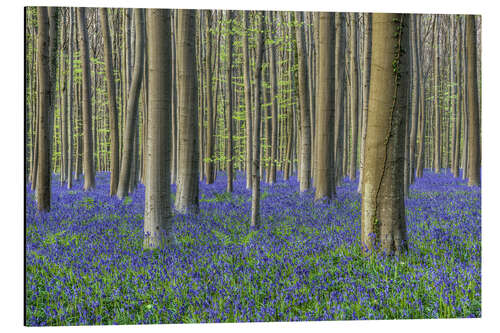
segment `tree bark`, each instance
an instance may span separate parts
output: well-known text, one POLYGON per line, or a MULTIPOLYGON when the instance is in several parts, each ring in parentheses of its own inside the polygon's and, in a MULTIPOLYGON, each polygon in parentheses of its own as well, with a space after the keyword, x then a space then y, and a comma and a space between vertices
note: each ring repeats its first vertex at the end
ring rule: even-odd
POLYGON ((461 80, 463 68, 462 67, 462 26, 459 19, 457 19, 458 28, 457 29, 457 50, 456 77, 457 85, 455 89, 456 95, 456 99, 455 103, 456 107, 456 117, 455 124, 456 128, 455 133, 456 133, 455 137, 454 154, 453 153, 454 158, 452 171, 455 178, 459 178, 460 160, 461 162, 460 155, 461 127, 462 119, 461 121, 462 109, 462 78, 461 80))
POLYGON ((409 42, 408 30, 404 28, 408 23, 408 15, 396 14, 381 14, 373 13, 373 28, 372 57, 369 105, 365 154, 365 172, 362 190, 362 206, 361 239, 365 253, 375 252, 377 249, 388 254, 400 254, 407 246, 407 235, 405 217, 403 178, 405 116, 407 105, 407 93, 409 82, 409 59, 402 54, 401 50, 408 50, 409 42))
POLYGON ((264 12, 257 12, 258 18, 257 16, 258 23, 256 36, 256 54, 254 76, 254 80, 255 84, 254 89, 254 107, 253 146, 253 157, 252 161, 253 165, 252 172, 252 195, 251 216, 250 227, 259 228, 261 223, 260 218, 260 184, 259 169, 260 163, 259 159, 260 155, 260 139, 258 133, 260 133, 260 125, 261 121, 260 117, 261 107, 260 95, 261 93, 262 61, 264 49, 263 31, 264 27, 264 12))
POLYGON ((332 182, 335 183, 333 171, 333 153, 331 148, 333 145, 332 126, 334 122, 334 107, 335 103, 333 91, 334 91, 335 73, 335 60, 332 56, 334 53, 335 40, 334 21, 334 13, 323 12, 319 14, 319 38, 318 89, 318 93, 316 121, 316 141, 317 145, 316 158, 316 185, 315 200, 319 200, 325 198, 332 199, 332 182))
POLYGON ((242 49, 243 55, 243 71, 244 89, 245 99, 246 121, 246 163, 245 167, 246 171, 246 188, 249 189, 252 187, 252 123, 251 94, 250 75, 248 45, 248 34, 249 28, 248 15, 248 11, 242 11, 243 19, 242 49))
POLYGON ((36 183, 36 189, 37 207, 39 211, 49 211, 51 198, 51 166, 50 143, 51 139, 49 126, 50 122, 51 100, 50 67, 51 60, 49 54, 50 37, 49 34, 49 16, 47 7, 37 7, 38 35, 37 56, 38 66, 37 66, 39 82, 38 97, 39 101, 38 124, 37 137, 38 135, 38 161, 36 183))
POLYGON ((415 159, 416 142, 418 125, 419 93, 419 61, 418 63, 419 56, 417 52, 417 46, 418 36, 416 28, 417 24, 417 20, 415 14, 410 15, 411 37, 411 71, 412 75, 411 94, 411 119, 409 157, 409 184, 414 183, 415 173, 415 165, 416 157, 415 159))
POLYGON ((87 28, 85 8, 81 7, 77 9, 78 16, 80 55, 82 70, 82 106, 83 128, 83 155, 84 191, 90 190, 95 187, 95 172, 94 167, 92 134, 93 130, 92 126, 91 111, 90 68, 88 45, 87 28))
POLYGON ((345 21, 344 14, 336 13, 335 20, 336 31, 335 42, 335 94, 334 137, 334 149, 335 173, 336 185, 342 181, 343 175, 342 171, 343 151, 344 112, 345 70, 345 21))
POLYGON ((214 144, 215 138, 213 108, 213 97, 212 93, 213 89, 212 66, 212 33, 211 29, 212 25, 212 10, 207 11, 206 46, 206 62, 205 66, 206 82, 206 101, 207 117, 206 144, 206 163, 205 167, 206 177, 206 183, 211 185, 214 181, 214 144))
MULTIPOLYGON (((300 173, 299 177, 300 185, 300 192, 304 192, 310 188, 311 166, 311 131, 308 88, 307 83, 308 85, 306 62, 304 30, 303 26, 298 26, 296 29, 298 72, 298 84, 299 96, 300 118, 300 128, 301 132, 300 145, 300 173)), ((295 12, 295 20, 298 22, 302 22, 303 12, 295 12)))
POLYGON ((144 21, 144 15, 142 9, 135 8, 134 12, 137 35, 135 42, 135 61, 132 80, 127 101, 126 124, 123 141, 123 151, 117 193, 117 197, 121 199, 128 195, 132 174, 132 164, 134 156, 134 139, 137 125, 138 115, 138 106, 144 67, 144 41, 143 37, 144 21))
POLYGON ((197 213, 199 204, 198 199, 198 171, 199 167, 198 140, 198 104, 195 48, 195 42, 194 38, 196 31, 195 11, 180 9, 178 13, 177 60, 178 60, 179 116, 179 125, 178 129, 179 141, 178 179, 175 206, 176 210, 184 214, 190 212, 197 213))
POLYGON ((369 86, 370 75, 371 57, 371 33, 372 29, 371 24, 371 18, 372 14, 366 13, 364 16, 365 31, 363 37, 363 67, 362 80, 363 84, 362 115, 362 131, 361 135, 360 158, 360 174, 358 186, 358 193, 361 193, 362 184, 363 180, 364 164, 364 155, 366 140, 366 128, 368 112, 369 86))
POLYGON ((226 192, 233 192, 233 121, 233 117, 232 78, 232 54, 233 34, 231 30, 232 22, 232 11, 228 10, 226 13, 228 28, 226 39, 227 42, 226 47, 226 53, 227 61, 226 76, 227 80, 226 85, 226 117, 227 139, 226 154, 227 162, 226 166, 227 180, 226 192))
POLYGON ((434 52, 433 63, 433 82, 434 104, 433 103, 434 111, 434 148, 433 146, 434 154, 434 172, 439 174, 441 166, 441 117, 439 109, 439 43, 439 33, 437 27, 437 14, 434 19, 433 26, 433 48, 434 52))
POLYGON ((465 48, 467 60, 467 107, 469 119, 468 120, 468 168, 468 186, 480 186, 481 182, 480 169, 480 137, 479 114, 478 82, 477 67, 477 34, 475 16, 467 14, 465 23, 466 29, 466 46, 465 48))
POLYGON ((173 233, 173 223, 170 205, 170 137, 171 92, 171 69, 171 38, 170 11, 163 9, 147 9, 147 33, 149 85, 148 98, 149 103, 148 132, 149 137, 147 149, 148 159, 146 177, 145 208, 144 221, 144 239, 143 248, 152 249, 167 245, 172 245, 176 243, 173 233))
MULTIPOLYGON (((269 69, 270 73, 271 95, 271 146, 270 165, 268 179, 271 184, 276 183, 276 164, 277 160, 278 140, 278 94, 277 82, 276 59, 276 46, 274 43, 270 46, 269 53, 269 69)), ((273 31, 274 27, 271 27, 271 38, 274 42, 274 35, 273 31)), ((270 16, 271 22, 273 22, 273 15, 271 11, 270 16)))
POLYGON ((112 59, 112 53, 111 40, 108 21, 107 8, 100 8, 100 21, 102 32, 104 48, 104 57, 106 74, 108 102, 109 124, 111 143, 111 153, 110 164, 111 170, 109 195, 112 196, 116 195, 119 178, 118 139, 118 117, 116 103, 116 95, 113 64, 112 59))
POLYGON ((351 126, 351 136, 349 174, 350 181, 356 178, 358 132, 358 60, 357 44, 356 40, 357 34, 356 20, 355 13, 350 13, 350 104, 351 126))

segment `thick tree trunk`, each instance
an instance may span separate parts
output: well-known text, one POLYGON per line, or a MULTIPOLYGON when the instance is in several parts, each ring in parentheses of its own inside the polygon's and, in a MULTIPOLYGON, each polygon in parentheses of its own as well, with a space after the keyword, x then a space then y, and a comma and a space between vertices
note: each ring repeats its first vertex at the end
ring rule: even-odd
POLYGON ((144 231, 145 235, 143 246, 147 249, 152 249, 167 245, 176 244, 172 229, 173 223, 170 205, 170 142, 171 100, 171 40, 170 11, 162 9, 147 9, 147 33, 149 84, 148 99, 149 103, 148 132, 149 137, 147 150, 148 158, 146 177, 145 210, 144 219, 144 231))
POLYGON ((407 246, 407 235, 405 217, 403 179, 405 114, 407 106, 407 93, 409 82, 409 60, 407 56, 403 56, 401 50, 408 50, 409 42, 408 29, 403 28, 408 25, 408 15, 394 14, 375 14, 373 16, 373 25, 372 60, 370 86, 369 112, 365 153, 365 172, 362 190, 362 206, 361 239, 366 254, 375 251, 376 247, 387 254, 400 254, 407 246))
POLYGON ((335 60, 332 56, 335 44, 334 13, 323 12, 319 14, 319 42, 318 85, 318 107, 316 117, 316 141, 317 145, 316 156, 316 185, 315 200, 319 200, 325 198, 332 199, 332 189, 335 183, 333 168, 333 138, 332 131, 334 120, 334 107, 335 103, 333 91, 334 91, 335 73, 335 60))
POLYGON ((95 187, 95 175, 93 153, 93 144, 92 135, 93 131, 92 127, 91 110, 90 69, 87 30, 85 8, 81 7, 77 9, 78 17, 80 54, 82 69, 82 106, 83 128, 83 155, 84 191, 90 190, 95 187))
POLYGON ((38 7, 37 12, 38 35, 37 56, 38 66, 37 66, 39 82, 38 97, 39 101, 38 124, 37 137, 38 135, 38 152, 36 186, 36 191, 37 207, 39 211, 49 211, 51 198, 51 166, 50 143, 51 139, 49 126, 50 124, 51 98, 50 67, 51 60, 49 54, 50 37, 49 34, 49 17, 47 7, 38 7))
POLYGON ((138 108, 141 84, 143 75, 144 65, 144 41, 143 37, 144 21, 144 15, 142 9, 135 8, 134 12, 137 35, 135 42, 135 61, 132 80, 127 101, 126 124, 123 141, 123 151, 117 193, 117 197, 121 199, 128 195, 130 183, 132 179, 132 165, 134 157, 134 138, 136 135, 136 131, 138 116, 138 108))
POLYGON ((475 20, 475 16, 471 15, 467 15, 465 20, 466 46, 465 48, 467 61, 467 107, 469 119, 468 120, 468 168, 468 186, 480 186, 481 182, 480 169, 480 137, 479 114, 478 82, 477 67, 477 33, 475 20))
MULTIPOLYGON (((304 29, 302 26, 296 27, 298 71, 298 83, 299 97, 301 137, 300 140, 300 173, 299 177, 300 185, 300 192, 304 192, 310 188, 311 166, 311 130, 309 104, 307 71, 306 64, 304 29)), ((303 12, 295 12, 295 21, 302 22, 303 12)))
POLYGON ((261 89, 262 61, 264 49, 264 42, 262 34, 264 26, 264 12, 257 12, 258 18, 257 16, 258 23, 257 27, 256 54, 254 76, 255 88, 254 95, 254 107, 253 146, 253 157, 252 161, 253 165, 252 172, 252 195, 251 216, 250 227, 256 228, 260 228, 260 184, 259 169, 260 163, 259 159, 260 151, 260 138, 257 133, 260 133, 260 121, 261 103, 260 99, 261 89))
POLYGON ((199 166, 198 161, 199 156, 198 151, 198 108, 197 87, 195 45, 196 22, 194 10, 178 10, 178 25, 177 48, 179 101, 179 147, 178 174, 177 189, 175 205, 176 210, 184 214, 190 212, 197 213, 199 204, 198 197, 199 188, 198 173, 199 166))

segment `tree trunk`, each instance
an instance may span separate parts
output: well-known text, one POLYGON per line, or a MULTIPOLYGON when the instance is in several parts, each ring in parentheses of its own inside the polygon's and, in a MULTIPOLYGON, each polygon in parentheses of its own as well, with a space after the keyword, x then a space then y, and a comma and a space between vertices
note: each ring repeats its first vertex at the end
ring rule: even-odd
MULTIPOLYGON (((300 192, 304 192, 310 188, 311 166, 311 130, 308 89, 307 84, 308 84, 306 62, 304 30, 303 25, 296 28, 298 71, 298 83, 299 97, 301 137, 300 140, 300 173, 299 177, 300 185, 300 192)), ((295 12, 295 21, 302 22, 303 12, 295 12)))
POLYGON ((414 183, 415 173, 415 163, 416 159, 415 157, 416 143, 418 124, 419 92, 419 61, 418 63, 419 56, 417 52, 417 46, 418 36, 416 28, 417 23, 415 14, 410 15, 411 35, 411 71, 412 75, 411 94, 411 117, 410 122, 411 126, 410 131, 409 164, 409 184, 414 183))
POLYGON ((334 48, 335 44, 334 13, 322 12, 319 15, 319 39, 319 44, 318 83, 318 93, 316 121, 316 142, 317 146, 316 155, 316 185, 315 200, 319 200, 325 198, 332 199, 332 191, 335 181, 333 170, 333 153, 332 149, 333 143, 332 126, 334 122, 334 109, 335 101, 333 96, 335 77, 335 59, 331 56, 335 52, 334 48))
MULTIPOLYGON (((270 63, 269 68, 270 72, 271 98, 271 140, 270 144, 271 144, 270 166, 268 178, 270 183, 272 184, 276 182, 276 164, 277 160, 278 140, 278 96, 276 63, 276 47, 273 43, 269 48, 270 63)), ((270 14, 271 22, 273 22, 273 16, 272 11, 270 14)), ((271 37, 274 41, 274 33, 271 32, 271 37)), ((273 26, 270 30, 273 31, 273 26)))
POLYGON ((233 122, 232 115, 233 117, 232 80, 232 54, 233 34, 231 30, 232 22, 232 11, 228 11, 226 11, 226 19, 228 23, 228 28, 226 39, 227 43, 226 48, 227 65, 226 72, 227 83, 226 81, 226 119, 227 137, 228 135, 226 151, 227 167, 226 174, 227 172, 227 183, 226 192, 233 192, 233 142, 232 138, 233 134, 233 122))
POLYGON ((342 172, 343 150, 344 109, 345 65, 345 23, 344 14, 336 13, 335 20, 336 31, 335 42, 335 92, 334 138, 334 147, 335 175, 336 185, 342 181, 343 176, 342 172))
POLYGON ((215 138, 213 108, 213 102, 212 89, 213 85, 212 72, 212 34, 211 30, 212 22, 212 10, 207 11, 206 45, 206 61, 205 65, 206 83, 206 99, 207 117, 206 144, 206 163, 205 167, 206 177, 206 183, 211 185, 214 181, 214 144, 215 138))
MULTIPOLYGON (((172 131, 171 140, 171 155, 172 153, 171 162, 171 181, 170 179, 171 184, 176 184, 177 182, 178 142, 178 126, 177 128, 178 120, 177 122, 178 108, 177 93, 178 91, 177 84, 172 84, 172 93, 171 122, 172 131)), ((171 45, 172 59, 171 64, 172 68, 171 73, 172 82, 178 82, 177 77, 177 69, 176 46, 176 34, 175 30, 176 26, 174 18, 171 22, 171 32, 172 30, 171 45)), ((172 14, 172 18, 176 17, 174 16, 175 9, 171 12, 172 14)))
POLYGON ((74 127, 73 120, 73 45, 74 19, 73 21, 74 9, 69 7, 69 36, 68 40, 69 54, 69 63, 68 92, 68 121, 67 125, 68 133, 68 146, 67 161, 68 163, 66 175, 68 184, 68 189, 71 189, 73 186, 73 125, 74 127))
POLYGON ((137 35, 135 42, 135 57, 132 81, 130 88, 127 102, 126 123, 126 127, 124 132, 123 145, 123 151, 117 193, 117 197, 121 199, 128 195, 129 187, 132 175, 132 164, 134 156, 134 139, 137 125, 138 115, 138 106, 144 67, 144 41, 143 37, 144 21, 144 15, 142 9, 135 8, 134 12, 137 35))
POLYGON ((50 122, 49 118, 51 109, 51 97, 50 68, 51 61, 49 54, 50 39, 49 32, 49 17, 47 7, 38 7, 37 12, 38 25, 37 66, 39 82, 38 97, 39 98, 38 127, 37 133, 38 139, 38 161, 36 183, 36 189, 37 207, 39 211, 49 211, 51 198, 51 166, 50 143, 51 139, 49 126, 50 122))
POLYGON ((147 33, 149 84, 148 144, 147 149, 148 159, 146 177, 144 228, 145 237, 143 247, 147 249, 152 249, 176 243, 173 233, 173 223, 170 205, 170 142, 171 100, 171 69, 171 38, 170 11, 163 9, 147 9, 147 33))
POLYGON ((373 13, 373 22, 372 62, 371 71, 369 109, 365 154, 365 172, 362 190, 362 206, 361 239, 365 253, 369 253, 378 249, 388 254, 400 254, 407 246, 407 235, 405 217, 403 178, 405 116, 407 105, 407 94, 409 82, 409 60, 407 56, 403 56, 401 50, 408 50, 409 42, 408 29, 403 28, 408 24, 408 15, 396 14, 381 14, 373 13))
POLYGON ((82 69, 82 106, 83 128, 83 155, 84 191, 90 190, 95 187, 95 176, 93 154, 92 130, 91 107, 90 74, 90 69, 88 45, 87 28, 85 8, 81 7, 77 9, 78 17, 80 53, 82 69))
POLYGON ((196 65, 195 42, 194 38, 196 30, 195 10, 181 10, 178 13, 177 58, 178 63, 179 113, 179 125, 178 129, 179 141, 178 179, 175 206, 176 210, 184 214, 190 212, 197 213, 199 204, 198 199, 198 171, 199 167, 198 160, 199 156, 198 151, 198 103, 197 88, 196 65))
POLYGON ((366 140, 366 128, 368 112, 369 86, 370 75, 371 57, 371 18, 372 14, 368 13, 364 15, 365 31, 363 37, 363 65, 362 80, 363 84, 362 117, 362 124, 360 154, 360 174, 357 192, 361 193, 362 184, 363 180, 364 164, 364 155, 366 140))
POLYGON ((107 8, 100 8, 100 22, 102 31, 104 48, 104 57, 106 74, 107 88, 107 92, 108 98, 107 102, 109 117, 109 125, 111 141, 111 160, 111 170, 109 195, 113 197, 116 193, 119 179, 118 138, 118 119, 116 103, 116 94, 114 76, 114 70, 112 60, 112 53, 111 40, 108 22, 107 8))
POLYGON ((466 60, 467 72, 467 107, 469 119, 468 120, 468 168, 468 186, 480 186, 481 182, 480 169, 480 137, 479 114, 478 82, 476 54, 478 45, 477 42, 477 33, 475 20, 475 16, 467 14, 465 23, 466 29, 466 47, 465 47, 467 62, 466 60))
POLYGON ((460 160, 461 162, 460 155, 461 127, 462 119, 461 121, 462 109, 462 77, 462 44, 462 26, 459 19, 457 19, 458 26, 457 37, 457 52, 456 75, 457 86, 455 90, 457 97, 455 101, 456 111, 456 118, 455 123, 456 128, 455 133, 456 133, 455 137, 453 169, 452 171, 455 178, 459 178, 460 160))
POLYGON ((243 58, 243 71, 244 89, 245 99, 246 121, 246 163, 245 167, 246 171, 246 188, 250 190, 252 183, 252 119, 251 115, 252 111, 251 106, 251 93, 249 60, 248 47, 248 30, 249 32, 248 11, 242 11, 243 19, 243 32, 242 36, 243 58))
MULTIPOLYGON (((415 176, 420 179, 423 175, 424 162, 425 158, 424 153, 425 145, 426 121, 425 95, 423 73, 422 67, 420 64, 422 58, 421 54, 422 54, 420 47, 420 38, 421 34, 420 27, 420 20, 417 20, 416 29, 417 41, 416 45, 417 51, 418 78, 419 76, 418 84, 419 94, 419 117, 420 129, 418 135, 418 159, 417 157, 415 176)), ((422 18, 419 15, 418 18, 422 18)))
POLYGON ((433 24, 433 32, 434 36, 433 41, 434 56, 433 61, 433 82, 434 104, 433 103, 434 111, 434 120, 435 118, 434 127, 434 172, 439 174, 441 166, 441 117, 439 109, 439 65, 439 36, 437 26, 437 16, 435 16, 433 24))
POLYGON ((350 13, 350 89, 350 104, 351 126, 351 135, 349 175, 350 180, 354 180, 356 176, 357 149, 358 137, 358 64, 358 56, 356 39, 357 35, 356 30, 357 32, 355 13, 350 13))
POLYGON ((260 117, 261 107, 260 94, 261 92, 262 60, 264 49, 264 42, 262 34, 264 27, 264 12, 257 12, 258 27, 256 41, 256 54, 254 76, 255 88, 254 95, 254 105, 253 148, 253 153, 252 184, 252 195, 251 216, 250 227, 256 228, 260 228, 260 184, 259 169, 260 163, 259 159, 260 155, 260 139, 258 135, 260 132, 260 125, 261 121, 260 117))

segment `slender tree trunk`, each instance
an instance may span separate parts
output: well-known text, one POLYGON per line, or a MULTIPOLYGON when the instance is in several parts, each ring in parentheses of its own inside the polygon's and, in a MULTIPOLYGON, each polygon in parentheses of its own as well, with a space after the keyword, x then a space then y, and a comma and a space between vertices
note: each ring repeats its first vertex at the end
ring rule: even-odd
POLYGON ((372 14, 366 13, 364 16, 365 31, 363 37, 363 65, 362 80, 363 84, 362 117, 362 129, 360 149, 360 174, 357 192, 361 193, 363 179, 364 165, 364 156, 366 140, 366 135, 368 110, 369 88, 371 57, 371 18, 372 14))
POLYGON ((405 214, 403 177, 405 116, 407 105, 407 92, 409 85, 409 59, 402 54, 401 50, 408 50, 409 42, 408 29, 403 28, 408 24, 408 15, 394 14, 383 14, 373 13, 373 28, 372 59, 370 87, 369 112, 365 153, 365 172, 362 190, 362 206, 361 239, 366 254, 376 250, 375 244, 380 245, 379 249, 387 254, 398 254, 407 248, 407 236, 405 214))
POLYGON ((461 127, 462 119, 461 121, 462 107, 462 85, 461 74, 463 70, 462 67, 462 31, 461 27, 460 20, 457 20, 458 25, 457 38, 457 56, 456 73, 457 87, 455 88, 455 92, 457 96, 455 101, 456 113, 456 118, 455 122, 456 130, 454 150, 454 154, 453 169, 452 171, 455 178, 459 178, 460 160, 461 162, 460 155, 461 127))
POLYGON ((176 210, 184 214, 188 212, 198 213, 198 183, 198 170, 199 166, 198 161, 198 107, 195 44, 196 23, 194 10, 181 10, 178 11, 178 27, 177 46, 179 101, 179 144, 178 177, 176 198, 175 205, 176 210))
POLYGON ((232 52, 233 36, 231 31, 232 21, 232 11, 228 10, 230 11, 226 11, 226 18, 228 22, 228 29, 226 39, 227 43, 226 48, 227 63, 226 74, 227 79, 226 88, 226 123, 228 139, 227 140, 227 150, 226 154, 227 162, 227 183, 226 192, 233 192, 233 125, 233 121, 232 117, 233 113, 232 106, 233 108, 232 91, 232 52))
POLYGON ((142 9, 135 8, 134 11, 137 35, 135 43, 135 62, 132 81, 129 91, 126 116, 126 127, 124 132, 123 147, 123 152, 120 170, 119 181, 117 191, 117 197, 121 199, 127 195, 129 190, 129 184, 131 180, 134 144, 134 140, 138 117, 138 107, 142 77, 144 68, 144 41, 143 37, 144 21, 144 15, 142 9))
POLYGON ((335 42, 335 92, 334 138, 334 149, 335 173, 336 185, 342 181, 343 176, 342 172, 343 150, 344 112, 344 98, 345 76, 345 25, 344 14, 336 13, 335 20, 336 31, 335 42))
POLYGON ((213 85, 212 70, 212 34, 211 30, 212 22, 212 11, 208 10, 206 18, 207 19, 206 38, 206 61, 205 65, 206 83, 206 99, 207 117, 206 144, 206 163, 205 167, 206 177, 206 183, 211 185, 214 181, 214 148, 215 134, 214 130, 213 101, 212 89, 213 85))
POLYGON ((264 26, 264 12, 258 12, 257 14, 258 26, 257 24, 256 54, 254 76, 255 88, 254 95, 254 104, 253 149, 253 153, 252 184, 252 195, 251 216, 250 227, 259 228, 261 223, 260 218, 260 184, 259 169, 260 163, 259 159, 260 151, 260 142, 259 138, 261 117, 260 118, 261 106, 260 96, 261 90, 262 60, 264 49, 264 42, 262 34, 264 26))
POLYGON ((409 184, 414 183, 415 171, 415 157, 416 143, 418 124, 419 92, 419 82, 420 78, 419 76, 418 61, 419 57, 417 53, 417 45, 418 37, 416 29, 416 19, 415 14, 410 15, 411 51, 411 71, 412 75, 411 94, 411 117, 410 122, 411 126, 410 130, 409 163, 409 184))
POLYGON ((354 180, 356 177, 357 152, 358 134, 358 63, 358 56, 356 39, 357 35, 356 18, 354 13, 350 13, 350 85, 350 104, 351 126, 351 137, 349 175, 350 180, 354 180))
POLYGON ((66 171, 67 161, 67 93, 66 94, 67 86, 66 73, 65 69, 66 65, 66 60, 67 49, 64 45, 64 41, 66 33, 66 24, 64 16, 62 22, 62 27, 60 30, 61 33, 60 38, 60 44, 64 47, 61 47, 60 58, 60 73, 59 82, 60 102, 62 102, 62 106, 59 111, 60 117, 61 152, 60 182, 62 187, 66 179, 67 169, 66 171))
POLYGON ((480 186, 481 182, 480 169, 480 137, 479 114, 478 82, 477 67, 477 34, 475 16, 467 14, 465 22, 466 44, 465 50, 467 60, 466 64, 467 68, 467 107, 469 119, 468 120, 468 132, 469 136, 468 141, 468 180, 468 186, 480 186))
POLYGON ((170 205, 170 151, 171 147, 169 130, 171 118, 171 69, 171 34, 170 11, 163 9, 147 9, 147 33, 149 84, 148 99, 149 103, 147 162, 145 203, 144 226, 145 236, 143 246, 147 249, 152 249, 167 245, 174 245, 176 241, 173 234, 173 223, 170 205))
POLYGON ((252 183, 252 119, 251 115, 252 111, 251 106, 251 93, 249 60, 248 47, 248 30, 249 32, 248 11, 242 11, 243 19, 243 32, 242 36, 243 58, 243 73, 245 101, 246 119, 246 163, 245 167, 246 171, 246 188, 250 190, 252 183))
POLYGON ((111 196, 117 195, 116 194, 119 179, 118 138, 118 117, 116 103, 116 95, 114 75, 113 76, 114 70, 112 60, 112 51, 110 34, 108 22, 107 8, 100 8, 100 21, 102 32, 104 48, 104 57, 106 74, 107 88, 107 104, 109 116, 109 125, 111 140, 111 159, 110 157, 111 165, 110 187, 109 194, 111 196))
MULTIPOLYGON (((419 94, 420 130, 418 136, 418 156, 416 164, 416 170, 415 174, 417 178, 421 178, 423 175, 424 162, 425 158, 424 153, 425 145, 426 121, 425 95, 423 73, 422 67, 420 64, 422 58, 421 54, 422 54, 420 47, 420 38, 421 34, 420 29, 420 20, 417 20, 416 29, 416 36, 418 42, 416 44, 417 52, 418 78, 419 76, 418 84, 419 94)), ((419 15, 418 18, 422 18, 419 15)))
POLYGON ((90 74, 90 67, 88 45, 87 28, 85 8, 81 7, 77 9, 78 17, 79 34, 80 54, 82 69, 82 105, 83 127, 83 155, 84 191, 90 190, 95 187, 95 176, 93 154, 92 130, 91 107, 90 74))
MULTIPOLYGON (((270 166, 268 178, 271 184, 276 182, 276 164, 277 160, 278 140, 278 93, 277 82, 276 75, 277 77, 276 64, 276 46, 272 44, 269 50, 269 58, 270 62, 269 67, 270 72, 271 98, 271 140, 270 144, 271 144, 270 166)), ((273 22, 273 15, 271 11, 270 16, 271 22, 273 22)), ((271 32, 271 37, 274 41, 274 34, 275 33, 271 32)), ((271 27, 271 31, 275 28, 271 27)))
MULTIPOLYGON (((172 85, 172 93, 171 124, 172 128, 171 151, 172 156, 171 159, 171 184, 176 184, 177 180, 178 142, 178 128, 177 126, 178 122, 177 117, 178 113, 177 88, 177 84, 173 84, 172 85)), ((171 60, 172 69, 171 73, 172 81, 174 83, 178 82, 177 77, 177 69, 176 46, 176 34, 175 30, 176 26, 174 18, 174 14, 175 10, 173 10, 172 13, 171 29, 172 33, 171 43, 172 61, 171 60)))
MULTIPOLYGON (((301 136, 300 141, 300 173, 299 177, 300 185, 300 192, 304 192, 310 188, 311 166, 311 130, 309 104, 308 88, 307 86, 308 82, 307 75, 305 47, 304 28, 301 26, 296 28, 298 71, 298 83, 300 115, 301 136)), ((299 22, 303 21, 303 12, 295 12, 295 20, 299 22)))
POLYGON ((434 57, 433 60, 433 79, 434 84, 433 88, 434 96, 434 116, 435 120, 434 129, 434 172, 439 174, 441 166, 441 153, 440 155, 441 147, 441 115, 439 109, 439 53, 439 33, 437 27, 437 14, 434 19, 433 28, 434 39, 433 40, 434 57))

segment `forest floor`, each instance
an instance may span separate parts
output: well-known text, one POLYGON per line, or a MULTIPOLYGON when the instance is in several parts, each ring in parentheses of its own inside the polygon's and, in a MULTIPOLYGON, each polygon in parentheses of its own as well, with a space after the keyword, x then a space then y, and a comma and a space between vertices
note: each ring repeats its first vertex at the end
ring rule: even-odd
POLYGON ((284 182, 281 176, 275 185, 262 184, 262 227, 259 231, 249 229, 251 192, 245 188, 245 178, 240 172, 234 183, 234 194, 225 193, 226 179, 221 173, 213 185, 200 184, 200 215, 175 215, 175 234, 179 243, 177 247, 151 251, 142 250, 144 201, 144 185, 123 201, 108 196, 109 173, 97 174, 95 191, 83 192, 81 180, 69 191, 55 179, 52 184, 52 209, 50 213, 37 214, 34 193, 26 186, 26 324, 31 326, 158 323, 331 320, 472 317, 481 317, 481 188, 469 188, 463 180, 453 178, 450 173, 435 174, 427 170, 412 186, 406 204, 409 251, 399 258, 377 257, 363 258, 360 245, 360 196, 356 191, 357 181, 346 181, 338 189, 337 201, 314 203, 312 191, 299 195, 296 177, 284 182))

